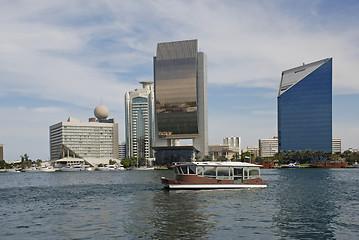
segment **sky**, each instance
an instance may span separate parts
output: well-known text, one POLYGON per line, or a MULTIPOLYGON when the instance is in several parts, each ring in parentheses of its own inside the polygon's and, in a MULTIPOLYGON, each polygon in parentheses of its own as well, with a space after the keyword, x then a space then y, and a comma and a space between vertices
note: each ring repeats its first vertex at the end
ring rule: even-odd
POLYGON ((59 0, 55 1, 39 0, 0 0, 0 144, 4 144, 4 157, 9 163, 27 152, 31 159, 49 160, 49 126, 73 116, 85 122, 94 115, 93 109, 102 102, 110 109, 110 117, 119 123, 120 141, 124 141, 124 93, 141 87, 139 81, 153 81, 153 58, 156 54, 157 43, 193 39, 198 39, 199 49, 207 54, 208 72, 208 102, 209 144, 221 144, 225 136, 241 136, 243 149, 248 146, 258 146, 258 139, 277 137, 277 96, 282 71, 329 57, 333 57, 333 137, 342 137, 342 149, 359 148, 359 78, 359 2, 355 0, 338 1, 330 0, 307 0, 295 1, 289 0, 257 1, 225 0, 221 1, 209 0, 158 1, 104 0, 91 1, 83 0, 59 0))

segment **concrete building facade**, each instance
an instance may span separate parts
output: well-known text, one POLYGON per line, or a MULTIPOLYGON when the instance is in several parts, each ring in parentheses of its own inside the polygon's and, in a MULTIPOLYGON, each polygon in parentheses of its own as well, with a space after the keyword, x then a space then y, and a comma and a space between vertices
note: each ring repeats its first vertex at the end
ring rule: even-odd
POLYGON ((270 139, 259 139, 259 156, 262 157, 271 157, 278 153, 278 138, 276 137, 274 137, 270 139))
POLYGON ((139 82, 144 86, 140 89, 136 89, 135 91, 127 92, 125 95, 125 118, 126 134, 126 157, 141 157, 146 159, 150 159, 154 158, 154 151, 152 147, 154 146, 155 132, 155 112, 154 89, 151 82, 139 82))
POLYGON ((207 86, 207 72, 206 55, 202 52, 198 52, 198 40, 188 40, 172 42, 158 43, 156 57, 154 57, 154 76, 155 90, 156 112, 156 138, 155 142, 156 158, 157 164, 166 164, 175 161, 183 160, 188 161, 193 160, 192 155, 201 158, 208 154, 207 86), (183 139, 192 140, 192 148, 180 144, 183 139))
POLYGON ((126 142, 120 142, 119 145, 119 160, 123 160, 122 159, 126 158, 126 142))
POLYGON ((340 138, 333 138, 332 141, 332 153, 341 153, 342 149, 341 144, 342 146, 342 139, 340 138))
POLYGON ((70 116, 66 122, 60 122, 49 127, 50 143, 50 159, 53 161, 65 158, 70 158, 82 159, 94 166, 100 164, 108 164, 110 159, 117 160, 119 156, 118 143, 118 124, 112 119, 106 119, 109 113, 107 107, 100 105, 95 109, 95 116, 98 118, 90 118, 88 122, 83 122, 70 116))

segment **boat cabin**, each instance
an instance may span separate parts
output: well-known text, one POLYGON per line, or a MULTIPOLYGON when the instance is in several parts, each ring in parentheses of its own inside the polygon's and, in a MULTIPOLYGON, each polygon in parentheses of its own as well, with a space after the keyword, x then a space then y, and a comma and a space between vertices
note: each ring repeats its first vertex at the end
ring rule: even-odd
POLYGON ((178 175, 196 175, 196 176, 210 179, 225 180, 231 180, 237 183, 241 183, 245 180, 254 179, 260 178, 260 165, 250 164, 251 163, 231 162, 227 162, 223 163, 217 162, 192 162, 190 163, 176 163, 173 167, 175 171, 176 179, 178 175))

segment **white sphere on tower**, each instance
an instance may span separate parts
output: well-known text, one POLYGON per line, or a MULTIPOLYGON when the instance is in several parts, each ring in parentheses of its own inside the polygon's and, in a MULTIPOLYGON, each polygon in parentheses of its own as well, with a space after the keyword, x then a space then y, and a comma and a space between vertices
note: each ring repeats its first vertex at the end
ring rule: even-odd
POLYGON ((96 107, 94 111, 94 116, 95 114, 96 118, 101 119, 106 119, 109 115, 109 111, 107 107, 103 105, 100 105, 96 107))

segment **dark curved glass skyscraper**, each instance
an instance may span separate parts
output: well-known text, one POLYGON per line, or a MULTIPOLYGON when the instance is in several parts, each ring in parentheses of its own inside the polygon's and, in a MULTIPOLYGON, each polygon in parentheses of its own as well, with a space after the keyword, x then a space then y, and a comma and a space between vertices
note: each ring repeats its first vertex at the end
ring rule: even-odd
POLYGON ((194 158, 195 152, 201 158, 208 154, 207 125, 207 86, 206 55, 202 52, 198 52, 198 40, 186 40, 181 41, 158 43, 157 48, 157 54, 154 58, 154 76, 155 90, 156 112, 156 130, 157 134, 156 147, 156 162, 163 164, 169 161, 163 159, 171 159, 171 161, 188 161, 194 158), (193 143, 191 147, 187 146, 180 146, 179 139, 192 139, 193 143))
POLYGON ((291 150, 295 151, 300 150, 304 151, 310 149, 314 151, 332 152, 332 58, 329 58, 287 70, 282 72, 282 78, 277 99, 278 105, 278 149, 286 151, 291 150))

